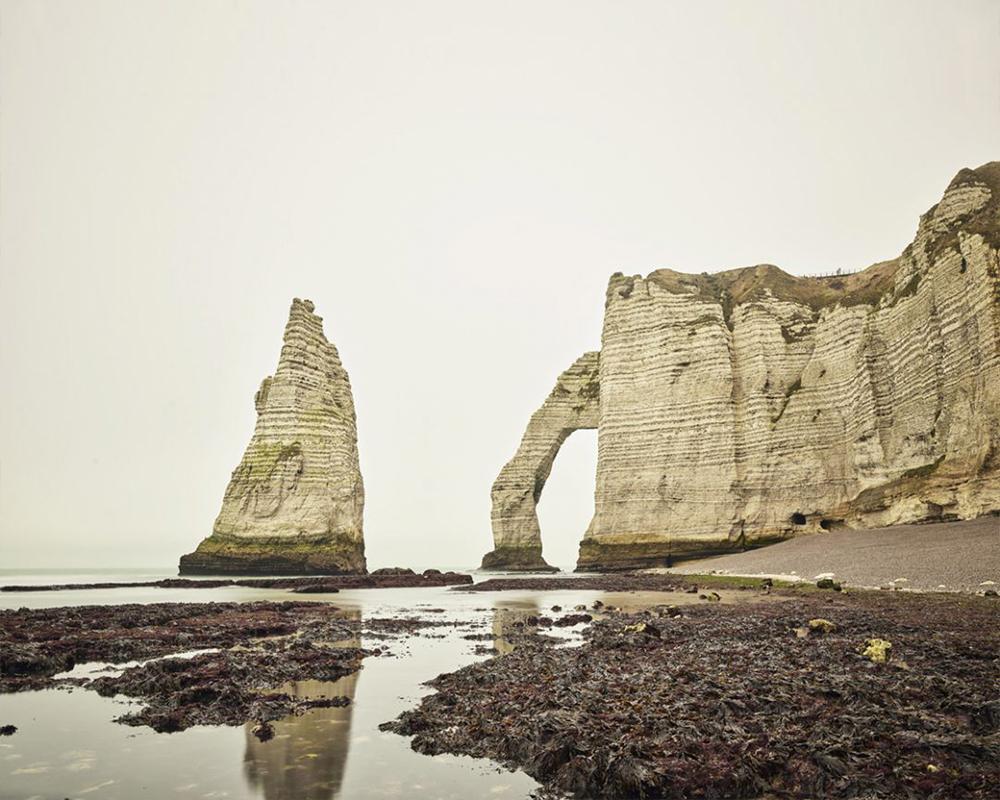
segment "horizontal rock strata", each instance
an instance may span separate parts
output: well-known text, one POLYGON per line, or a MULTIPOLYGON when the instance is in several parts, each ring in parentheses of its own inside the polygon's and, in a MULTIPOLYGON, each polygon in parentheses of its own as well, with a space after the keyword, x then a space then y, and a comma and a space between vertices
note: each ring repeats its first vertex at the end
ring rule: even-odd
POLYGON ((212 535, 203 541, 195 552, 181 557, 181 574, 321 574, 364 573, 365 565, 362 525, 364 491, 359 467, 355 411, 349 379, 335 347, 323 335, 322 321, 310 301, 293 300, 276 373, 264 379, 255 398, 257 420, 254 433, 241 462, 232 475, 212 535))
MULTIPOLYGON (((598 373, 598 457, 594 518, 580 546, 579 569, 618 569, 667 564, 674 559, 736 550, 838 526, 877 527, 902 523, 973 518, 1000 508, 1000 162, 958 173, 937 205, 921 217, 916 237, 898 258, 853 274, 820 278, 794 278, 771 264, 698 276, 661 269, 645 277, 616 274, 609 281, 598 373)), ((508 530, 494 501, 493 532, 508 530)))

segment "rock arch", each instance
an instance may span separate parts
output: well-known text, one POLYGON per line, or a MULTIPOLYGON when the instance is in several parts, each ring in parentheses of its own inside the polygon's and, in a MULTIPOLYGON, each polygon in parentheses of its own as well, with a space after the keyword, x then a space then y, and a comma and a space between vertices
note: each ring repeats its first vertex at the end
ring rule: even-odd
POLYGON ((599 417, 599 352, 587 352, 559 376, 554 388, 540 408, 532 415, 515 455, 501 470, 491 490, 492 507, 491 518, 495 549, 483 557, 482 568, 532 571, 553 569, 543 559, 539 524, 536 507, 558 451, 570 434, 577 430, 598 428, 599 417))

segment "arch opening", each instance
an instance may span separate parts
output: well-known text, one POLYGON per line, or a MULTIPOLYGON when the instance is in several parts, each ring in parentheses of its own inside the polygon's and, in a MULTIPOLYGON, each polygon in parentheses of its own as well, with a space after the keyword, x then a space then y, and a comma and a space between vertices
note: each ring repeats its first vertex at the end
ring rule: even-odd
POLYGON ((591 521, 594 511, 593 499, 596 481, 597 446, 597 430, 583 429, 569 435, 556 457, 550 474, 539 497, 536 510, 539 521, 543 558, 548 564, 566 571, 572 571, 576 565, 580 543, 591 521))
POLYGON ((555 458, 570 435, 579 429, 597 429, 599 414, 599 354, 593 351, 584 354, 559 376, 555 386, 543 404, 531 417, 515 454, 502 468, 491 490, 491 523, 495 548, 483 557, 482 568, 510 571, 555 571, 543 558, 541 534, 536 507, 550 474, 555 458))

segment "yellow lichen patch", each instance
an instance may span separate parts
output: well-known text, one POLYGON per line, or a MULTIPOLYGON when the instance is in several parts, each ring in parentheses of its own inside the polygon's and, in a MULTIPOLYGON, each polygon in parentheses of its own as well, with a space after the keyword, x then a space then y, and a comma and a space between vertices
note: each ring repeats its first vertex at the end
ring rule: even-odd
POLYGON ((811 631, 824 634, 833 632, 837 630, 836 624, 824 618, 815 618, 808 621, 808 626, 811 631))
POLYGON ((887 640, 876 638, 866 640, 866 646, 862 653, 863 656, 868 658, 875 663, 887 663, 889 650, 892 648, 892 644, 887 640))

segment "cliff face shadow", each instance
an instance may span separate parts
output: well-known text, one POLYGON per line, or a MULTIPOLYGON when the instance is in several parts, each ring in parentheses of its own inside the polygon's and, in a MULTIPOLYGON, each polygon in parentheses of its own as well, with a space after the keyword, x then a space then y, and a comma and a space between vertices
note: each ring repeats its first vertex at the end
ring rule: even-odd
MULTIPOLYGON (((244 778, 251 791, 269 800, 331 800, 340 794, 348 757, 354 698, 360 670, 333 682, 312 680, 292 682, 279 688, 294 697, 348 697, 352 703, 342 707, 314 708, 301 715, 273 722, 274 738, 262 743, 252 732, 253 721, 245 726, 244 778)), ((360 640, 354 639, 335 643, 341 646, 360 647, 360 640)), ((354 618, 360 618, 360 612, 347 613, 354 618)))

